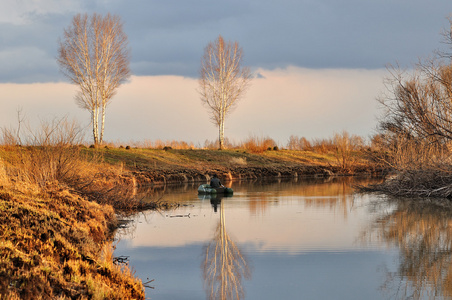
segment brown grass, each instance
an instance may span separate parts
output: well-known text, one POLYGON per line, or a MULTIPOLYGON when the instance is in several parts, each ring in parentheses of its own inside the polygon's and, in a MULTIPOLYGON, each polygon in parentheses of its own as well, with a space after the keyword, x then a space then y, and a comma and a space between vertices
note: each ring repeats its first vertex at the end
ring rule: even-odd
MULTIPOLYGON (((101 254, 111 248, 111 230, 116 221, 114 211, 111 206, 89 202, 72 194, 67 189, 49 185, 45 188, 38 187, 30 189, 28 184, 23 183, 21 191, 4 186, 0 195, 0 222, 1 226, 0 259, 0 294, 7 298, 34 299, 144 299, 143 287, 140 281, 131 276, 129 271, 120 269, 112 263, 111 257, 101 254)), ((16 189, 20 183, 15 184, 16 189)))
POLYGON ((3 147, 0 151, 4 163, 0 169, 0 175, 10 182, 24 184, 35 189, 46 189, 49 184, 54 184, 67 188, 77 195, 83 196, 87 199, 102 204, 108 204, 121 211, 143 209, 149 207, 153 207, 153 203, 143 203, 136 196, 137 185, 133 175, 121 165, 114 165, 103 162, 103 152, 99 149, 87 150, 77 146, 55 145, 49 146, 3 147))

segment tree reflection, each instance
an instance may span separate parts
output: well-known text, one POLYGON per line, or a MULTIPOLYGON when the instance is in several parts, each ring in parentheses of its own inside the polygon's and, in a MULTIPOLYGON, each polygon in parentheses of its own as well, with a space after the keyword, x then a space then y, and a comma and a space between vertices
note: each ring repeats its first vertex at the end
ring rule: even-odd
POLYGON ((237 246, 227 233, 226 228, 224 208, 223 201, 219 198, 212 198, 211 203, 216 212, 218 205, 220 206, 220 220, 215 231, 214 237, 209 244, 205 247, 204 258, 202 266, 206 292, 210 299, 219 299, 223 300, 240 299, 244 298, 244 290, 242 284, 243 278, 249 279, 252 276, 246 260, 237 246))
POLYGON ((397 298, 426 299, 448 298, 452 296, 452 211, 450 207, 440 207, 431 203, 397 200, 395 209, 375 222, 370 230, 366 232, 367 237, 380 239, 390 246, 395 245, 400 249, 399 267, 396 272, 387 272, 387 279, 383 287, 397 292, 397 298))
POLYGON ((299 182, 292 179, 287 180, 271 181, 243 182, 235 183, 235 186, 248 193, 248 204, 251 215, 264 215, 269 206, 273 205, 273 203, 282 201, 282 199, 290 199, 290 201, 297 199, 303 202, 307 208, 327 208, 336 213, 341 214, 347 219, 354 204, 354 196, 353 194, 355 185, 366 185, 372 183, 380 182, 381 178, 373 178, 369 177, 365 178, 351 177, 329 177, 327 178, 305 178, 299 182))

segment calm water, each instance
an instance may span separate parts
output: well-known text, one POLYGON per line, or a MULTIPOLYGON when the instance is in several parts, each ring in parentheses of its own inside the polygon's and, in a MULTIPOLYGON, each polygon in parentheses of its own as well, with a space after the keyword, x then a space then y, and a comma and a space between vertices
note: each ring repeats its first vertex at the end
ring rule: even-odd
POLYGON ((150 211, 133 215, 129 228, 118 230, 115 256, 128 256, 131 265, 143 282, 154 280, 146 290, 147 297, 153 299, 397 299, 448 299, 452 292, 451 238, 452 218, 449 210, 409 201, 391 201, 375 195, 354 195, 352 185, 365 184, 370 180, 347 178, 331 179, 306 179, 295 181, 233 183, 234 196, 215 200, 197 195, 197 186, 184 186, 162 192, 155 196, 185 204, 180 208, 171 211, 159 212, 150 211))

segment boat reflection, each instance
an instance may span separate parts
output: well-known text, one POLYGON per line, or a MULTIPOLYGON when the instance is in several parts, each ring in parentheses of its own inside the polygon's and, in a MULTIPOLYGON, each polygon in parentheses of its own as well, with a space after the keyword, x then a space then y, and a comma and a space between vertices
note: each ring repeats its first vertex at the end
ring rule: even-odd
POLYGON ((251 272, 246 259, 242 254, 239 248, 226 231, 226 227, 224 201, 221 201, 223 197, 215 195, 211 197, 210 201, 215 212, 220 208, 220 219, 216 228, 215 233, 213 238, 204 248, 202 267, 205 288, 208 299, 232 300, 233 299, 243 299, 244 295, 242 280, 251 278, 251 272))
POLYGON ((452 208, 437 205, 419 200, 390 200, 389 205, 396 205, 390 212, 376 220, 368 231, 363 235, 368 239, 377 239, 383 241, 389 246, 397 246, 400 250, 399 265, 396 271, 386 271, 386 280, 382 287, 388 291, 397 291, 396 299, 450 299, 452 295, 452 208))

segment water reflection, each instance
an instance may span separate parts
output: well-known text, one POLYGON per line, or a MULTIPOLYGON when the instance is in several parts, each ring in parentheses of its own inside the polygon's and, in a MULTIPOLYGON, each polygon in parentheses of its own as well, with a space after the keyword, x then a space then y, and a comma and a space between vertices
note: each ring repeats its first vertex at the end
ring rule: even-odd
POLYGON ((439 206, 419 200, 392 200, 388 203, 395 206, 390 212, 378 219, 364 235, 367 239, 378 239, 391 246, 395 245, 400 249, 399 265, 396 272, 387 271, 387 279, 382 288, 395 294, 390 296, 399 299, 440 299, 452 297, 452 211, 450 207, 439 206))
POLYGON ((377 224, 367 232, 372 235, 382 231, 374 219, 393 210, 382 207, 373 211, 369 210, 370 196, 352 195, 352 185, 365 184, 373 179, 341 178, 306 178, 301 180, 233 182, 234 196, 230 198, 212 198, 197 195, 197 185, 189 184, 154 189, 149 199, 163 197, 163 201, 175 201, 182 204, 176 209, 142 212, 130 217, 134 225, 124 234, 118 233, 119 242, 114 255, 130 257, 130 263, 143 280, 154 279, 155 290, 147 291, 152 299, 273 299, 361 299, 378 300, 383 298, 378 291, 383 281, 381 277, 381 266, 385 266, 392 272, 397 264, 398 251, 393 245, 389 251, 384 246, 385 240, 365 245, 357 240, 360 233, 371 224, 377 224))
POLYGON ((236 244, 229 235, 226 229, 225 211, 223 201, 221 196, 213 196, 210 201, 215 212, 217 212, 218 206, 220 206, 220 219, 216 228, 213 239, 205 246, 203 261, 202 266, 204 283, 208 299, 219 299, 223 300, 242 299, 244 296, 244 291, 242 281, 244 278, 249 279, 251 275, 250 269, 245 258, 236 244))
MULTIPOLYGON (((305 203, 307 207, 320 208, 328 208, 340 212, 346 217, 353 204, 353 184, 358 183, 364 185, 377 182, 375 178, 339 177, 320 178, 308 177, 301 180, 299 178, 272 180, 263 180, 228 182, 224 184, 228 187, 233 187, 235 196, 245 195, 249 196, 248 204, 251 215, 264 215, 271 203, 278 202, 283 199, 292 198, 296 198, 305 203)), ((144 187, 137 191, 137 196, 144 201, 159 201, 183 203, 193 201, 192 191, 197 189, 199 183, 183 183, 183 184, 168 186, 144 187)), ((199 196, 200 201, 207 198, 204 196, 199 196)))

